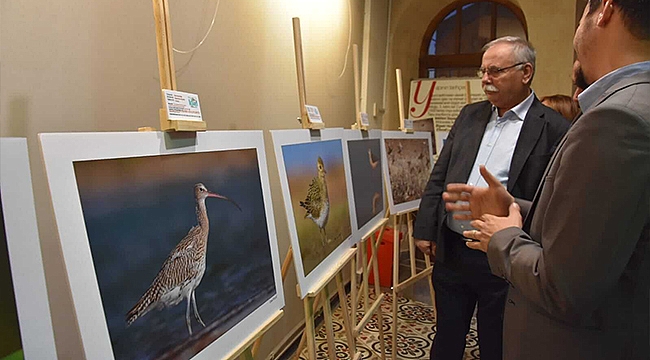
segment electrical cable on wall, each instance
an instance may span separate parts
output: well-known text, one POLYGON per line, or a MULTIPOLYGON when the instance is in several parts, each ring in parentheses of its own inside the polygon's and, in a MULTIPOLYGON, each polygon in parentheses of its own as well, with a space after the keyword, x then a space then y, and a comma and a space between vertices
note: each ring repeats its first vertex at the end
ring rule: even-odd
POLYGON ((350 50, 352 33, 352 16, 351 5, 350 0, 347 1, 348 5, 348 11, 349 27, 348 42, 345 57, 344 65, 342 70, 338 78, 341 78, 345 72, 346 69, 350 50))
POLYGON ((173 46, 173 51, 178 52, 176 53, 187 54, 192 53, 195 51, 202 45, 209 35, 213 28, 218 11, 220 0, 217 0, 217 4, 216 4, 212 20, 209 28, 204 36, 199 42, 196 46, 189 50, 179 50, 174 47, 173 46))

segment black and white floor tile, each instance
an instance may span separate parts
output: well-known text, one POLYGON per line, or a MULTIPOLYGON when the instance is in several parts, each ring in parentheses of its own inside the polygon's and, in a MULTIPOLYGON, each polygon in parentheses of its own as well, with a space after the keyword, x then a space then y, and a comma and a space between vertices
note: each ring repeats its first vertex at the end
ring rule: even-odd
MULTIPOLYGON (((436 333, 436 320, 433 308, 429 305, 402 297, 398 297, 398 310, 397 353, 398 359, 429 359, 429 352, 436 333)), ((365 326, 356 343, 357 352, 361 354, 361 359, 380 359, 381 350, 379 338, 379 326, 376 314, 365 326)), ((344 329, 343 315, 340 307, 333 313, 333 324, 337 359, 349 359, 353 358, 349 351, 344 329)), ((383 328, 385 339, 385 345, 386 359, 390 359, 392 348, 392 329, 393 325, 392 312, 392 294, 386 293, 381 307, 383 316, 383 328)), ((479 359, 479 352, 475 316, 471 323, 469 332, 466 338, 466 346, 464 360, 479 359)), ((327 351, 328 347, 325 327, 321 325, 316 334, 316 359, 328 359, 327 351)), ((357 306, 357 321, 361 320, 363 313, 362 300, 357 306)), ((301 352, 300 360, 308 360, 308 353, 306 348, 301 352)), ((369 298, 371 303, 376 299, 375 294, 371 291, 369 298)), ((349 306, 350 298, 346 301, 349 306)))

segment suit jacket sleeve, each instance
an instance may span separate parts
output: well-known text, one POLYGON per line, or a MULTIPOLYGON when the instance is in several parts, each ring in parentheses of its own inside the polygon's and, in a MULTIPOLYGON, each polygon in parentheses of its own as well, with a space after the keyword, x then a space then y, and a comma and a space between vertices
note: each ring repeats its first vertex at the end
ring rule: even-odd
POLYGON ((493 273, 506 279, 530 301, 542 308, 551 316, 565 320, 579 320, 582 315, 591 313, 598 305, 597 301, 615 286, 620 279, 638 243, 649 215, 650 201, 650 124, 639 114, 624 106, 602 104, 586 114, 574 124, 560 153, 555 161, 558 167, 547 176, 533 220, 531 231, 535 238, 516 228, 508 228, 494 234, 488 247, 488 259, 493 273))
POLYGON ((439 156, 433 168, 429 179, 422 196, 416 220, 414 226, 413 236, 417 239, 427 240, 437 242, 436 237, 438 233, 438 227, 441 219, 439 217, 444 215, 441 202, 441 196, 445 189, 445 182, 450 162, 451 155, 454 144, 454 139, 457 129, 464 118, 467 107, 464 107, 461 111, 450 131, 439 156))

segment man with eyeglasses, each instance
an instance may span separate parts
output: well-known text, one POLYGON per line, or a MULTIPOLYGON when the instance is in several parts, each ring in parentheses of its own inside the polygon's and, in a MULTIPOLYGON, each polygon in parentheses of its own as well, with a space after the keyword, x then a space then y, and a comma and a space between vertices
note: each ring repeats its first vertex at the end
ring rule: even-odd
POLYGON ((471 211, 470 215, 458 215, 459 218, 473 218, 472 224, 478 229, 466 232, 464 236, 479 240, 467 246, 486 252, 493 274, 507 278, 511 283, 505 312, 504 331, 504 359, 588 359, 593 360, 650 359, 650 0, 589 0, 575 34, 573 43, 580 65, 575 71, 578 79, 581 75, 589 86, 577 96, 584 115, 577 118, 554 154, 543 181, 532 203, 514 199, 487 170, 480 170, 489 184, 489 188, 475 188, 466 184, 450 184, 444 198, 450 211, 471 211), (458 199, 468 200, 465 204, 455 204, 458 199))
POLYGON ((447 183, 460 182, 478 186, 487 186, 479 174, 479 165, 486 165, 509 191, 524 199, 532 199, 555 146, 568 129, 569 123, 557 112, 541 104, 530 87, 535 69, 535 52, 528 42, 516 37, 503 37, 488 43, 483 49, 482 65, 478 72, 488 100, 465 106, 455 121, 433 170, 422 198, 414 229, 414 236, 419 249, 434 256, 436 260, 432 276, 435 293, 437 317, 437 329, 431 351, 431 359, 458 360, 463 358, 466 337, 474 310, 477 305, 478 337, 481 360, 500 360, 502 356, 502 338, 503 314, 508 285, 504 280, 491 274, 486 255, 481 252, 467 248, 462 232, 471 228, 469 222, 457 221, 445 211, 441 196, 447 183))

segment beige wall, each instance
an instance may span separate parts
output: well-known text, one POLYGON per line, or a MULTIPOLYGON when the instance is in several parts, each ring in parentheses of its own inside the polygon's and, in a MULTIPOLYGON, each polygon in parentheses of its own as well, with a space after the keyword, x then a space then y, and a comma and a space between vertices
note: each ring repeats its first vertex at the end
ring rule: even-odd
MULTIPOLYGON (((431 18, 451 0, 349 0, 256 0, 224 1, 220 5, 214 28, 202 47, 192 55, 176 55, 178 89, 199 94, 209 130, 297 128, 298 104, 291 17, 299 16, 302 21, 308 103, 318 105, 328 127, 349 127, 354 120, 354 93, 351 52, 347 55, 350 6, 352 18, 351 42, 364 45, 359 49, 363 59, 362 110, 371 114, 377 109, 377 116, 370 118, 372 127, 397 128, 394 68, 402 68, 407 91, 408 80, 417 76, 417 57, 422 36, 431 18), (387 54, 387 37, 391 44, 387 54)), ((39 132, 130 131, 142 126, 158 127, 160 100, 154 29, 151 3, 146 1, 99 1, 63 0, 51 2, 15 0, 2 0, 0 4, 0 136, 27 137, 28 141, 40 234, 58 352, 61 359, 82 359, 81 345, 54 220, 37 137, 39 132)), ((541 3, 535 0, 519 0, 528 21, 530 37, 539 52, 538 73, 533 86, 539 95, 571 91, 569 75, 572 61, 571 41, 574 25, 575 3, 558 0, 541 3)), ((196 8, 190 8, 187 2, 170 1, 174 44, 179 49, 192 48, 210 24, 215 1, 196 2, 196 8)), ((265 336, 260 355, 265 356, 303 321, 302 303, 295 293, 295 271, 291 269, 285 283, 286 315, 265 336)), ((286 255, 289 245, 287 225, 270 137, 266 131, 267 151, 275 216, 281 259, 286 255)))
MULTIPOLYGON (((533 84, 533 88, 539 97, 558 93, 572 95, 571 72, 573 61, 572 39, 575 26, 576 3, 574 1, 558 0, 539 1, 535 0, 513 0, 512 2, 521 8, 527 21, 529 38, 537 52, 537 69, 533 84)), ((418 77, 418 58, 423 35, 432 19, 445 7, 453 2, 452 0, 428 1, 418 0, 394 1, 391 15, 389 72, 388 85, 388 108, 382 128, 394 129, 398 127, 399 117, 396 109, 397 103, 395 69, 399 67, 402 71, 404 95, 408 97, 409 81, 418 77)))

